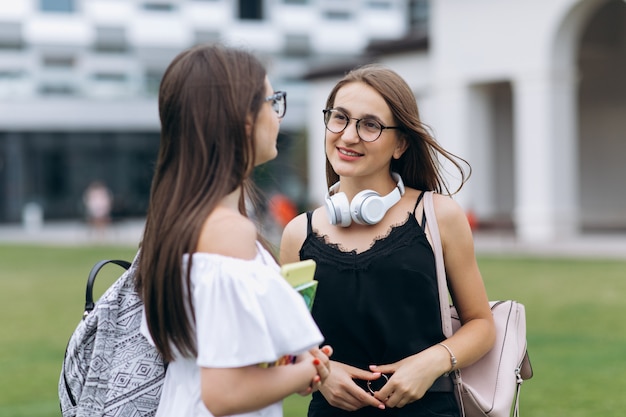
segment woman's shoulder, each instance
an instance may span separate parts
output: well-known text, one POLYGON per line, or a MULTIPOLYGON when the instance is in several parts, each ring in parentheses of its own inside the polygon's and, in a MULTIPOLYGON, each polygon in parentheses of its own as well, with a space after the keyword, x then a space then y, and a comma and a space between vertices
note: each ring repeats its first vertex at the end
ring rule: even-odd
POLYGON ((203 225, 198 241, 197 252, 203 252, 212 253, 229 257, 250 260, 256 258, 257 254, 257 230, 255 225, 250 219, 238 212, 225 208, 218 207, 208 216, 203 225))
POLYGON ((299 260, 299 251, 306 239, 308 227, 308 217, 307 212, 304 212, 292 219, 284 228, 282 234, 280 246, 280 259, 281 263, 292 262, 299 260))
POLYGON ((307 217, 307 212, 303 212, 295 217, 285 226, 284 231, 290 234, 294 233, 299 234, 306 234, 306 226, 308 221, 307 217))
POLYGON ((433 203, 436 215, 438 219, 443 220, 454 218, 459 216, 464 217, 464 212, 462 208, 459 203, 454 200, 451 196, 437 193, 433 193, 433 203))
POLYGON ((446 237, 456 236, 458 238, 467 234, 471 235, 469 224, 466 213, 462 206, 450 196, 434 193, 433 196, 433 203, 436 217, 442 237, 442 239, 447 240, 446 237))

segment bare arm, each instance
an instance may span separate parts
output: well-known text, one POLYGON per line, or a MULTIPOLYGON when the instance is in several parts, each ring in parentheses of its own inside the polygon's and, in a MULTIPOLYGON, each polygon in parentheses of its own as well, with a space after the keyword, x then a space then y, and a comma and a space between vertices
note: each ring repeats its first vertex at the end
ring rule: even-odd
MULTIPOLYGON (((217 417, 248 412, 261 409, 277 402, 294 393, 308 391, 319 368, 328 367, 328 357, 325 363, 321 362, 316 368, 312 359, 302 361, 293 365, 276 366, 269 368, 262 368, 255 365, 238 368, 202 368, 201 373, 202 400, 211 413, 217 417)), ((327 369, 323 374, 328 375, 327 369)))
POLYGON ((322 382, 329 374, 328 357, 323 354, 325 360, 318 360, 318 365, 316 366, 312 355, 307 354, 308 358, 295 364, 263 368, 255 365, 238 368, 201 368, 202 401, 215 417, 245 413, 263 408, 277 402, 294 393, 310 392, 312 384, 316 375, 320 375, 322 382))
MULTIPOLYGON (((470 365, 479 359, 491 349, 495 340, 495 328, 491 311, 489 307, 487 293, 476 260, 472 233, 465 214, 461 207, 450 198, 436 194, 434 202, 441 234, 448 284, 453 297, 455 306, 460 316, 462 327, 451 337, 445 342, 455 355, 458 361, 457 369, 470 365)), ((449 352, 440 348, 446 354, 449 360, 449 352)))

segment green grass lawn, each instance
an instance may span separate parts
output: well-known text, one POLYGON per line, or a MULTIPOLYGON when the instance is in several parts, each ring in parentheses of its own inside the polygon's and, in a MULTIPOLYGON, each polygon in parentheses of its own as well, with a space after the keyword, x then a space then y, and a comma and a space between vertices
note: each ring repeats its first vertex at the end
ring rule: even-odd
MULTIPOLYGON (((515 298, 526 305, 529 350, 536 377, 524 383, 521 400, 522 416, 542 417, 623 416, 626 406, 626 326, 622 322, 626 309, 626 261, 547 259, 504 257, 481 257, 479 261, 491 300, 515 298)), ((132 258, 136 248, 99 246, 89 247, 0 246, 0 370, 0 417, 42 417, 59 416, 57 385, 65 344, 82 315, 86 277, 92 265, 102 258, 132 258)), ((293 395, 285 402, 285 417, 300 417, 305 415, 307 399, 293 395)), ((116 266, 106 267, 95 287, 99 295, 120 273, 116 266)))

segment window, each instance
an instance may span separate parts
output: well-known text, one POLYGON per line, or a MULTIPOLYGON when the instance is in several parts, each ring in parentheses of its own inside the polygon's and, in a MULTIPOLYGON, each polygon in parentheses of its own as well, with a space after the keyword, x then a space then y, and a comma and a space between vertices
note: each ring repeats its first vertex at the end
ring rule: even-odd
POLYGON ((284 51, 286 55, 291 56, 308 56, 311 52, 311 46, 310 39, 308 34, 287 34, 285 37, 285 44, 284 51))
POLYGON ((409 9, 409 27, 412 32, 422 32, 427 30, 429 17, 429 0, 410 0, 408 5, 409 9))
POLYGON ((144 75, 144 80, 145 84, 144 85, 145 93, 150 96, 154 96, 158 95, 160 84, 163 74, 163 72, 155 70, 147 70, 144 75))
POLYGON ((163 12, 171 12, 175 10, 175 6, 173 4, 164 2, 147 2, 142 5, 143 9, 148 11, 163 12))
POLYGON ((263 4, 262 0, 239 0, 239 19, 244 20, 263 20, 263 4))
POLYGON ((23 75, 23 71, 19 70, 0 70, 0 82, 4 80, 11 81, 17 80, 21 78, 23 75))
POLYGON ((389 1, 379 0, 371 0, 366 3, 366 7, 370 9, 385 10, 390 10, 392 6, 389 1))
POLYGON ((42 56, 42 67, 43 71, 40 75, 41 82, 38 88, 39 93, 43 95, 72 95, 76 94, 76 80, 73 71, 76 61, 74 55, 64 54, 50 54, 42 56))
POLYGON ((41 172, 42 176, 41 180, 43 183, 43 193, 45 198, 55 200, 64 195, 68 192, 69 184, 68 182, 69 178, 66 174, 68 171, 68 162, 67 154, 61 150, 49 150, 42 152, 40 160, 43 164, 41 172))
POLYGON ((96 35, 95 44, 94 46, 95 50, 102 52, 125 52, 127 48, 125 29, 122 27, 96 27, 95 29, 96 35))
POLYGON ((75 60, 73 56, 51 55, 47 56, 43 56, 42 65, 48 69, 69 69, 73 68, 75 64, 75 60))
POLYGON ((41 95, 52 96, 68 96, 75 95, 76 92, 74 87, 69 85, 55 84, 49 84, 45 83, 45 84, 40 85, 38 90, 41 95))
POLYGON ((220 33, 216 31, 196 30, 194 33, 194 44, 207 44, 219 42, 220 38, 220 33))
POLYGON ((127 78, 126 74, 122 73, 104 72, 99 72, 92 75, 95 81, 105 82, 120 83, 126 82, 127 78))
POLYGON ((21 31, 22 27, 21 23, 15 22, 0 22, 0 49, 19 49, 23 48, 23 42, 22 35, 21 31))
POLYGON ((75 11, 75 0, 40 0, 40 10, 46 12, 66 12, 70 13, 75 11))
POLYGON ((324 13, 324 18, 328 20, 350 20, 352 16, 351 12, 347 10, 326 10, 324 13))

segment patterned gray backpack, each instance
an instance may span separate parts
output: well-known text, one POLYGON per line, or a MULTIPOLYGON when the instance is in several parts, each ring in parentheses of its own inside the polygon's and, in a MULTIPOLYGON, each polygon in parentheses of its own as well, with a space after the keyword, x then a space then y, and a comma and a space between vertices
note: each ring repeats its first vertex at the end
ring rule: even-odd
POLYGON ((62 417, 135 417, 155 415, 159 403, 166 367, 159 353, 139 331, 143 312, 141 299, 134 289, 134 280, 138 254, 132 264, 125 261, 113 260, 100 261, 92 269, 88 277, 84 317, 71 336, 66 350, 58 388, 62 417), (94 305, 93 299, 93 285, 97 274, 102 267, 110 262, 127 269, 105 292, 94 305))

